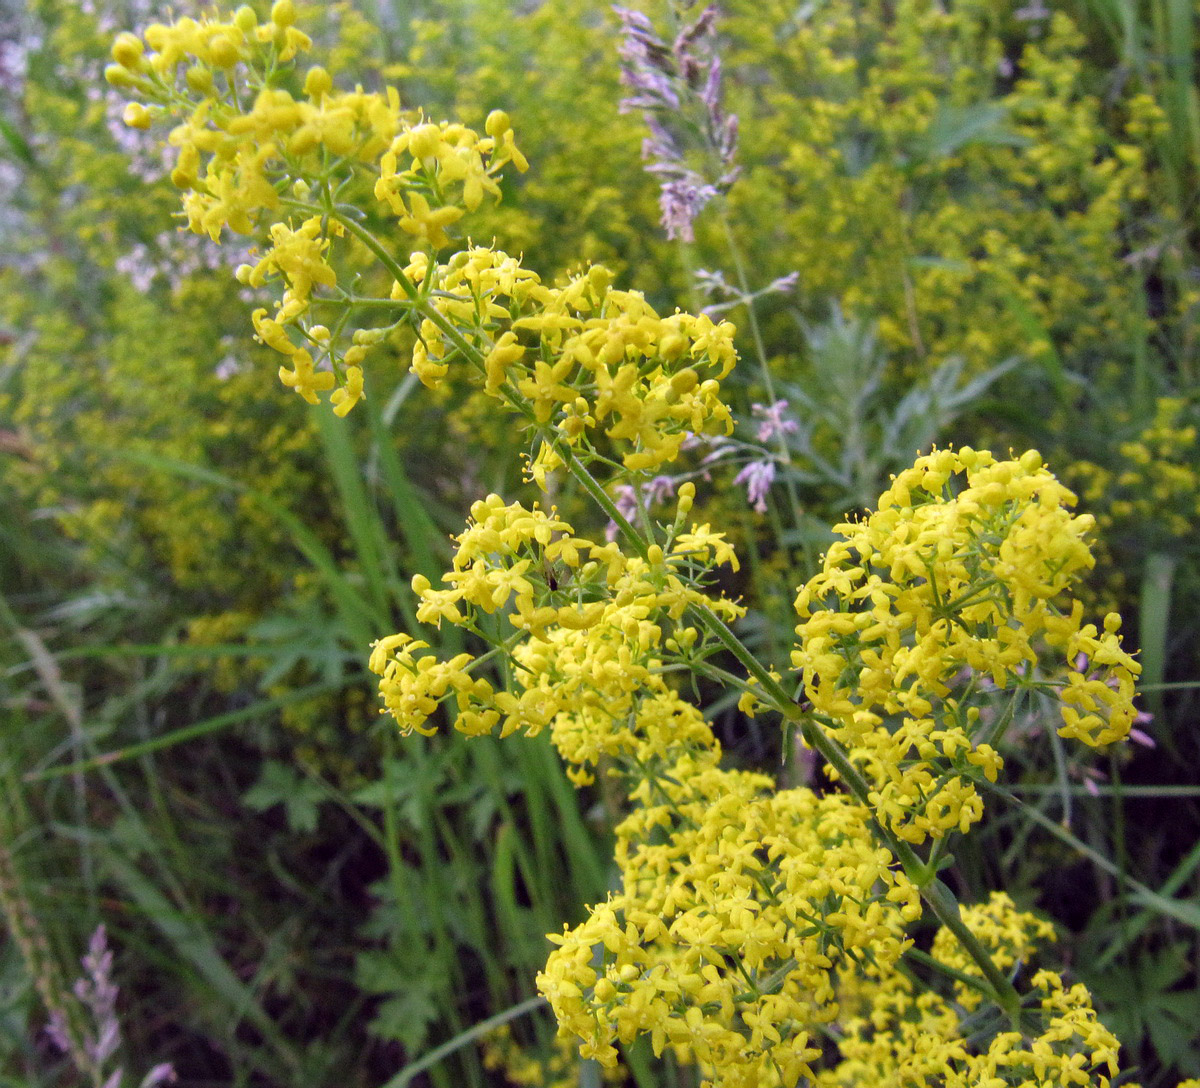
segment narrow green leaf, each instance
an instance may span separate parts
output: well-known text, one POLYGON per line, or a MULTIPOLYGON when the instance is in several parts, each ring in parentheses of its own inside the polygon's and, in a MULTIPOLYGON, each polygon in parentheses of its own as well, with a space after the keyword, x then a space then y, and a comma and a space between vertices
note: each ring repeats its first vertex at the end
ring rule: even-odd
POLYGON ((282 707, 306 701, 347 687, 351 681, 333 683, 321 683, 300 688, 277 697, 262 700, 248 707, 212 717, 135 744, 74 763, 29 772, 24 777, 24 781, 37 781, 95 769, 164 749, 260 716, 282 707))
POLYGON ((404 1068, 397 1075, 386 1082, 383 1088, 404 1088, 414 1080, 417 1075, 442 1061, 446 1057, 481 1038, 497 1028, 546 1004, 545 998, 539 997, 529 999, 475 1025, 404 1068))
POLYGON ((1046 349, 1042 354, 1043 367, 1054 388, 1059 399, 1064 403, 1070 400, 1072 393, 1066 368, 1049 332, 1037 316, 1011 283, 1003 283, 1005 304, 1011 316, 1030 343, 1041 343, 1046 345, 1046 349))
POLYGON ((433 580, 439 578, 443 568, 442 558, 448 558, 448 544, 446 535, 440 531, 428 513, 425 501, 409 478, 396 450, 396 438, 388 429, 377 404, 372 400, 368 405, 368 415, 372 431, 373 451, 378 458, 379 471, 396 515, 397 524, 413 559, 414 570, 433 580))
POLYGON ((273 1020, 262 1007, 250 987, 242 981, 221 956, 200 920, 180 910, 166 898, 156 886, 131 864, 113 850, 105 853, 105 863, 114 877, 143 913, 169 941, 181 960, 188 962, 228 1008, 230 1033, 242 1019, 251 1023, 274 1053, 293 1069, 299 1064, 296 1054, 273 1020))
POLYGON ((27 167, 36 168, 38 164, 32 148, 22 135, 3 113, 0 113, 0 135, 9 146, 16 157, 20 159, 27 167))
POLYGON ((386 533, 362 480, 359 460, 354 449, 348 422, 335 416, 328 404, 323 403, 313 409, 325 455, 325 462, 339 494, 345 522, 375 609, 385 615, 388 611, 387 575, 396 580, 396 572, 386 533))
MULTIPOLYGON (((1141 587, 1138 636, 1141 653, 1139 659, 1142 667, 1141 680, 1145 685, 1161 685, 1164 680, 1167 638, 1174 571, 1177 563, 1174 557, 1165 553, 1155 552, 1147 556, 1141 587)), ((1158 716, 1162 710, 1161 690, 1153 689, 1148 696, 1151 712, 1158 716)))

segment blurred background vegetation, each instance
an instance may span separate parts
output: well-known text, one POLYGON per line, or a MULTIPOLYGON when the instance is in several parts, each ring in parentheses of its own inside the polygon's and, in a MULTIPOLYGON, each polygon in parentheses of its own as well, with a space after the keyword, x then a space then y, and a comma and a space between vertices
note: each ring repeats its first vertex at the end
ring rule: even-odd
MULTIPOLYGON (((185 1085, 599 1084, 598 1073, 552 1046, 548 1014, 528 1004, 546 940, 608 888, 610 798, 569 786, 546 742, 399 738, 378 717, 364 659, 371 640, 413 623, 409 577, 437 578, 468 502, 493 489, 515 498, 519 445, 467 386, 433 399, 407 375, 403 341, 368 373, 368 404, 343 423, 279 389, 270 357, 248 337, 254 299, 230 275, 244 250, 178 232, 156 137, 127 130, 101 75, 113 33, 167 14, 146 0, 6 0, 0 6, 0 729, 0 1084, 135 1083, 167 1061, 185 1085), (112 951, 120 1048, 102 1054, 103 1012, 71 992, 99 925, 112 951), (464 1031, 511 1012, 509 1029, 482 1042, 464 1031), (400 1072, 451 1041, 437 1062, 400 1072), (78 1045, 64 1055, 53 1025, 78 1045)), ((547 280, 599 260, 659 308, 719 305, 741 329, 740 450, 755 448, 753 405, 766 397, 744 297, 786 280, 754 301, 762 354, 795 419, 765 513, 732 480, 749 454, 715 458, 700 491, 707 517, 740 527, 748 638, 767 661, 786 669, 793 588, 808 576, 834 522, 872 502, 893 472, 934 441, 1040 451, 1098 521, 1092 605, 1120 609, 1144 667, 1141 741, 1087 763, 1069 757, 1039 720, 1016 723, 1005 744, 1020 809, 999 798, 949 874, 966 901, 999 886, 1056 920, 1063 960, 1090 987, 1146 1088, 1200 1075, 1198 690, 1200 482, 1197 7, 1191 0, 724 0, 719 23, 728 109, 740 117, 739 179, 683 247, 660 230, 657 181, 641 169, 642 120, 619 110, 618 18, 588 0, 359 0, 300 7, 329 69, 368 86, 396 85, 405 104, 478 125, 492 108, 508 110, 532 169, 468 222, 470 236, 518 253, 547 280)), ((709 710, 735 760, 778 766, 783 740, 717 699, 709 710)), ((656 1068, 635 1047, 628 1064, 638 1085, 689 1084, 687 1071, 656 1068)), ((452 630, 424 636, 453 652, 452 630)), ((667 6, 644 8, 665 29, 667 6)))

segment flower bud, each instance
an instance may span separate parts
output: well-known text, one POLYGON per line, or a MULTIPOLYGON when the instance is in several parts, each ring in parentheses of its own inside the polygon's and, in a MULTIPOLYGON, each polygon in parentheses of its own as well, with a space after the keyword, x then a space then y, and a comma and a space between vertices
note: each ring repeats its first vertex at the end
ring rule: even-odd
POLYGON ((436 125, 427 123, 418 126, 410 131, 409 140, 409 149, 415 158, 423 160, 433 156, 436 152, 441 141, 440 131, 436 125))
POLYGON ((148 129, 151 125, 151 116, 146 107, 140 103, 135 102, 127 104, 123 113, 123 121, 129 127, 137 129, 148 129))
POLYGON ((123 32, 118 35, 113 44, 111 54, 117 64, 125 68, 135 70, 139 68, 144 49, 141 39, 129 32, 123 32))
POLYGON ((133 85, 134 80, 129 70, 122 65, 114 63, 104 67, 104 77, 107 83, 116 88, 125 88, 133 85))
POLYGON ((257 17, 252 8, 247 5, 243 5, 237 9, 234 15, 233 22, 243 33, 249 33, 255 30, 257 26, 257 17))
POLYGON ((294 24, 296 20, 296 12, 293 0, 277 0, 271 10, 271 20, 277 27, 285 28, 294 24))
POLYGON ((487 117, 485 123, 485 132, 492 137, 498 139, 512 127, 509 116, 504 110, 493 110, 487 117))
POLYGON ((168 39, 168 29, 163 23, 152 23, 144 30, 144 38, 146 43, 152 49, 156 51, 160 51, 166 43, 168 39))
POLYGON ((196 64, 187 70, 185 77, 189 89, 198 94, 208 96, 213 92, 214 86, 211 70, 204 65, 196 64))
POLYGON ((332 80, 328 72, 323 67, 315 66, 308 70, 304 85, 304 93, 310 98, 315 99, 329 93, 333 86, 332 80))
POLYGON ((217 68, 228 69, 237 64, 240 55, 237 46, 228 36, 218 35, 209 43, 209 54, 212 62, 217 68))

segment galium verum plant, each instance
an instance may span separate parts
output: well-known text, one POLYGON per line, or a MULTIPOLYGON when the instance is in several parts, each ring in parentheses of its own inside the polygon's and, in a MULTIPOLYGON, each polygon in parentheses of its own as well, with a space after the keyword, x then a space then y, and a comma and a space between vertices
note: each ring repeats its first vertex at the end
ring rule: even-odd
POLYGON ((964 911, 938 877, 952 841, 982 815, 980 784, 1001 774, 1005 725, 1033 694, 1058 700, 1062 735, 1098 747, 1128 733, 1138 664, 1121 647, 1118 615, 1087 624, 1072 587, 1092 562, 1086 539, 1091 524, 1034 451, 1007 460, 969 448, 933 451, 898 476, 867 518, 841 526, 818 574, 798 590, 793 676, 764 669, 731 630, 744 608, 718 588, 739 560, 723 532, 693 516, 694 485, 677 487, 672 520, 655 523, 641 507, 628 519, 612 498, 676 459, 690 434, 729 434, 734 422, 720 390, 735 361, 733 326, 704 315, 657 313, 639 293, 618 289, 609 270, 593 265, 551 286, 510 254, 457 241, 460 220, 500 192, 503 167, 527 168, 506 113, 493 111, 480 131, 404 108, 395 92, 340 91, 324 67, 297 67, 310 45, 290 0, 279 0, 264 23, 249 9, 119 35, 107 79, 133 96, 125 120, 137 128, 168 120, 187 228, 219 240, 228 232, 252 236, 259 247, 237 278, 275 297, 253 315, 256 335, 284 358, 279 380, 314 405, 325 395, 340 416, 368 394, 364 365, 387 346, 411 343, 411 370, 431 389, 464 373, 530 434, 527 479, 547 490, 554 474, 568 474, 617 531, 612 541, 577 529, 553 507, 490 495, 475 502, 440 585, 414 577, 418 621, 464 628, 475 648, 443 661, 412 631, 380 639, 370 655, 386 709, 404 732, 434 733, 442 713, 468 735, 548 732, 577 784, 600 772, 618 776, 629 801, 615 838, 620 887, 581 924, 561 933, 538 981, 565 1035, 609 1068, 639 1034, 700 1068, 707 1084, 746 1086, 871 1082, 964 1085, 1107 1083, 1116 1070, 1117 1040, 1098 1022, 1087 991, 1044 969, 1026 978, 1022 966, 1051 931, 1001 894, 964 911), (739 693, 744 714, 776 715, 821 755, 833 788, 777 790, 769 776, 724 768, 714 732, 676 681, 695 675, 739 693), (925 917, 939 924, 930 954, 915 948, 911 928, 925 917))

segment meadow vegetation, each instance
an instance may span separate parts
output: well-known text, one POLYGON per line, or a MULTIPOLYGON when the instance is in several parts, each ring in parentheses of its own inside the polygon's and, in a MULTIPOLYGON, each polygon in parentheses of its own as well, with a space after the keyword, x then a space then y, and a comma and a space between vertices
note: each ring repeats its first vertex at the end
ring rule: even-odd
POLYGON ((354 0, 216 8, 135 0, 35 0, 0 12, 0 915, 0 1080, 11 1085, 599 1086, 678 1087, 1200 1085, 1200 731, 1200 468, 1197 16, 1188 0, 823 0, 654 0, 635 9, 578 1, 354 0))

